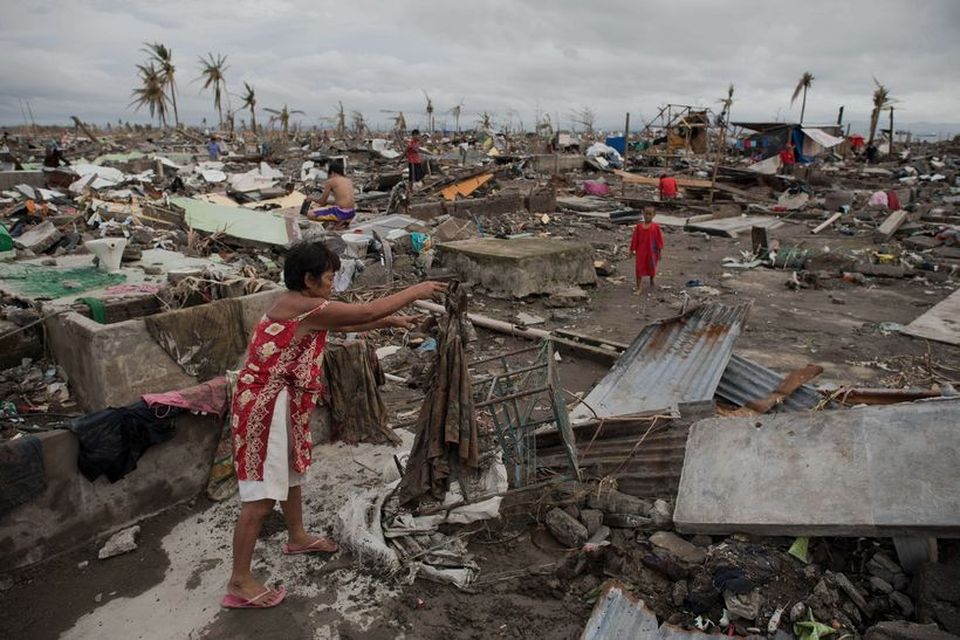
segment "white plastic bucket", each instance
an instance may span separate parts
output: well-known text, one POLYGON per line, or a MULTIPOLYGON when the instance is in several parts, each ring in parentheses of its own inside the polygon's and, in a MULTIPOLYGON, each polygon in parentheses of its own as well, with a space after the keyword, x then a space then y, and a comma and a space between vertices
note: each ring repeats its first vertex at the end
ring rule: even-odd
POLYGON ((95 255, 99 258, 99 269, 103 271, 114 272, 119 270, 124 249, 127 243, 127 239, 123 238, 115 238, 111 237, 92 240, 85 242, 85 246, 95 255))
POLYGON ((348 233, 341 236, 346 245, 345 252, 347 256, 355 258, 361 258, 365 257, 369 243, 373 239, 370 235, 348 233))

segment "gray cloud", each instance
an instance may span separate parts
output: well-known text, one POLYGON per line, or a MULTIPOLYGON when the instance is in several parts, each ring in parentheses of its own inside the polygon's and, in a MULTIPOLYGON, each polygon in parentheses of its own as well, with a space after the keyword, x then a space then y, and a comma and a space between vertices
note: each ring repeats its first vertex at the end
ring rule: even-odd
POLYGON ((128 108, 144 41, 163 41, 175 54, 182 119, 192 123, 215 118, 211 96, 199 93, 197 58, 211 51, 228 55, 227 89, 238 94, 245 80, 256 88, 260 106, 304 109, 303 124, 310 127, 335 112, 338 99, 350 110, 362 110, 369 121, 387 121, 383 109, 403 110, 412 125, 423 122, 423 89, 433 97, 438 123, 454 123, 445 111, 463 99, 465 123, 484 111, 531 126, 537 109, 557 115, 567 124, 571 108, 593 107, 600 123, 615 128, 629 110, 635 120, 656 116, 659 106, 671 102, 715 107, 730 81, 736 85, 733 119, 797 119, 800 106, 788 103, 795 81, 808 69, 816 78, 808 97, 807 121, 834 121, 842 103, 848 120, 867 121, 874 75, 890 88, 905 122, 960 123, 960 93, 955 66, 960 53, 960 3, 950 0, 905 3, 897 0, 810 0, 806 2, 677 0, 585 2, 567 0, 549 2, 481 0, 469 3, 407 0, 338 2, 287 0, 124 1, 114 0, 72 0, 68 2, 0 0, 0 50, 5 58, 0 74, 0 124, 22 123, 19 99, 28 100, 38 121, 66 122, 71 114, 96 122, 123 120, 146 122, 149 114, 128 108))

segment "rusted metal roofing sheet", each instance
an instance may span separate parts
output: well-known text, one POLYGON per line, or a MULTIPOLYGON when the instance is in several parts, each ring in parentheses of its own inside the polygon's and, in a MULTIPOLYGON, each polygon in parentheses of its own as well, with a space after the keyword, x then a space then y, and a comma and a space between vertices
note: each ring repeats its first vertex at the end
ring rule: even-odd
POLYGON ((681 403, 711 401, 732 353, 734 344, 741 332, 750 308, 750 303, 731 306, 709 302, 682 315, 653 323, 644 328, 607 374, 573 412, 571 418, 579 423, 593 417, 592 409, 599 418, 637 414, 644 411, 676 408, 681 403))
MULTIPOLYGON (((782 380, 783 376, 743 357, 733 354, 724 370, 716 390, 716 395, 725 400, 743 407, 750 401, 759 401, 771 394, 782 380)), ((781 404, 773 409, 773 413, 784 411, 805 411, 815 408, 820 402, 822 398, 811 385, 803 385, 781 404)))

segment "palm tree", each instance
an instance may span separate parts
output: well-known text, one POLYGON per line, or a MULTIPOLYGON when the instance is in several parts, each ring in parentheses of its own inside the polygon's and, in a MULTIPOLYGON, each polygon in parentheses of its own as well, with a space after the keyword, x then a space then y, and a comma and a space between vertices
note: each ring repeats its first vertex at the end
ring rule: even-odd
POLYGON ((480 116, 477 121, 477 123, 483 130, 487 131, 491 130, 493 126, 493 122, 492 117, 488 112, 484 111, 480 116))
POLYGON ((873 93, 873 109, 871 113, 868 147, 873 143, 880 114, 883 109, 889 106, 892 101, 889 95, 889 90, 874 77, 873 79, 876 87, 873 93))
POLYGON ((365 120, 362 112, 358 111, 353 111, 351 114, 351 118, 353 123, 354 129, 355 134, 359 136, 363 134, 366 128, 365 120))
POLYGON ((154 62, 158 65, 162 81, 168 91, 170 101, 172 105, 175 119, 175 126, 179 128, 179 124, 178 107, 176 97, 175 68, 172 62, 172 51, 160 43, 145 44, 144 51, 150 55, 150 61, 154 62))
POLYGON ((447 112, 452 114, 455 118, 456 126, 456 132, 460 134, 460 118, 462 110, 463 100, 462 100, 447 112))
POLYGON ((343 139, 346 134, 346 116, 344 107, 342 101, 338 101, 339 109, 337 115, 337 122, 336 133, 338 138, 343 139))
POLYGON ((733 101, 733 97, 735 89, 734 84, 731 82, 728 87, 726 98, 717 100, 723 105, 721 113, 718 118, 718 124, 721 128, 719 142, 711 180, 711 185, 707 201, 709 205, 712 205, 715 186, 719 169, 726 144, 727 123, 729 120, 729 116, 733 101))
POLYGON ((135 105, 137 110, 145 106, 149 108, 151 118, 157 115, 162 125, 166 128, 166 112, 168 99, 166 94, 162 71, 156 68, 153 63, 142 65, 137 65, 141 82, 141 86, 135 89, 132 94, 134 98, 130 105, 135 105))
POLYGON ((290 110, 286 104, 284 104, 281 110, 267 108, 264 110, 275 115, 270 120, 275 120, 280 122, 285 136, 288 135, 289 127, 289 120, 291 115, 296 114, 304 114, 303 110, 290 110))
POLYGON ((249 108, 251 115, 251 128, 255 136, 257 132, 257 127, 255 114, 256 102, 255 90, 246 82, 244 82, 245 93, 242 95, 243 101, 240 108, 249 108))
POLYGON ((208 89, 212 88, 214 95, 214 105, 218 112, 220 126, 223 122, 222 98, 226 91, 224 73, 227 68, 226 61, 227 57, 218 53, 215 59, 212 53, 208 53, 208 59, 200 58, 201 76, 198 80, 205 80, 202 89, 208 89))
POLYGON ((791 107, 802 91, 802 104, 800 118, 800 124, 802 125, 804 117, 807 91, 812 84, 814 77, 810 72, 804 72, 797 84, 791 98, 791 107))
POLYGON ((432 134, 434 130, 434 120, 433 115, 434 111, 434 107, 431 99, 424 89, 422 91, 426 100, 426 106, 425 111, 427 115, 428 119, 428 125, 430 130, 432 134))

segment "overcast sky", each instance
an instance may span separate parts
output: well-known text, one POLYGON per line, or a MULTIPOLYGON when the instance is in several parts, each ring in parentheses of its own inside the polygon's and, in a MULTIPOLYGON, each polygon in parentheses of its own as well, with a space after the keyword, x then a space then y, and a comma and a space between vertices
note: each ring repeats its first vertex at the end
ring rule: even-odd
POLYGON ((849 0, 737 0, 512 1, 325 0, 0 0, 0 124, 23 124, 20 99, 27 99, 38 122, 67 122, 70 114, 98 123, 121 119, 146 122, 150 114, 129 108, 143 42, 160 41, 173 50, 182 120, 216 119, 211 95, 200 92, 198 57, 212 51, 228 56, 227 85, 236 106, 245 80, 256 89, 259 107, 302 109, 304 126, 323 125, 341 99, 348 111, 361 110, 371 122, 390 118, 381 109, 403 110, 411 127, 424 123, 424 89, 435 102, 437 125, 454 123, 446 110, 463 100, 463 124, 472 123, 482 110, 531 128, 538 108, 569 126, 571 109, 587 106, 596 110, 599 125, 622 129, 623 113, 630 111, 634 125, 654 117, 666 102, 715 106, 731 81, 736 86, 733 120, 798 120, 800 100, 790 107, 791 92, 804 70, 816 76, 807 101, 806 122, 835 122, 838 106, 846 105, 845 120, 867 121, 875 75, 899 101, 898 121, 914 123, 960 123, 960 0, 849 0))

